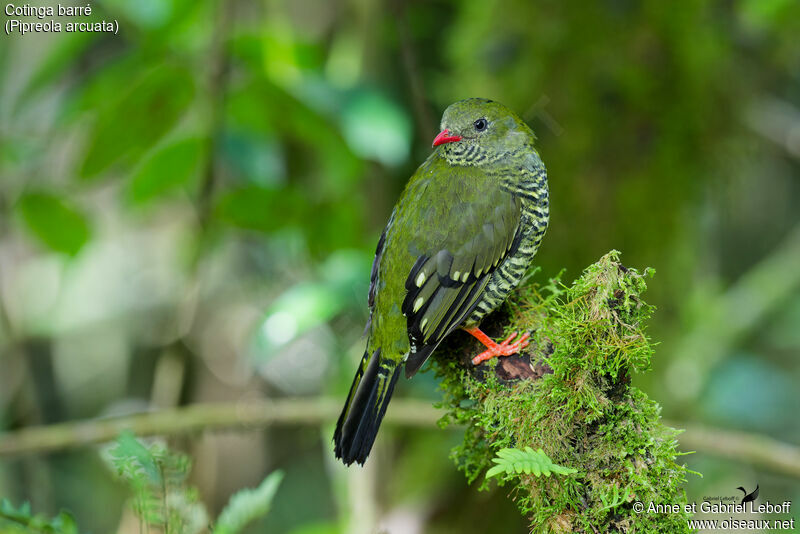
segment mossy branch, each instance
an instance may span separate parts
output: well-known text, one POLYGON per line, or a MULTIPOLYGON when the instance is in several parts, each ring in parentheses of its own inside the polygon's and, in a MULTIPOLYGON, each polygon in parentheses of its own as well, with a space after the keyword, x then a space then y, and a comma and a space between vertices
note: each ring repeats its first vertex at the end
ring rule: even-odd
POLYGON ((435 369, 442 378, 443 406, 448 412, 441 424, 458 423, 466 425, 464 442, 453 450, 453 459, 471 481, 480 480, 482 490, 492 483, 483 476, 500 450, 540 449, 546 461, 578 470, 540 478, 519 469, 499 482, 513 485, 512 495, 521 511, 529 517, 534 532, 688 532, 684 514, 634 514, 633 501, 685 504, 685 466, 677 464, 677 432, 660 422, 660 407, 640 390, 630 385, 630 373, 648 371, 653 350, 644 329, 653 309, 640 298, 646 288, 645 279, 654 273, 650 268, 641 273, 623 266, 614 250, 586 270, 569 288, 556 279, 543 288, 525 282, 504 307, 484 324, 490 334, 502 339, 512 331, 531 331, 531 343, 526 352, 475 368, 469 364, 469 356, 479 348, 457 336, 436 356, 435 369))

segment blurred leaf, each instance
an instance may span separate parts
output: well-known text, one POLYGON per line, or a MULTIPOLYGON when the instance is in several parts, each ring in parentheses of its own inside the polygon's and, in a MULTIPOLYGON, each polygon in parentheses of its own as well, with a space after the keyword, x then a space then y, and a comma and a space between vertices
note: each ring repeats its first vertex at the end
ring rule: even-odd
POLYGON ((253 186, 247 186, 220 195, 215 212, 219 219, 234 226, 265 232, 272 232, 302 221, 303 213, 307 210, 308 202, 303 196, 289 189, 274 190, 253 186))
POLYGON ((101 112, 91 133, 86 154, 80 169, 80 175, 84 178, 94 177, 122 158, 133 159, 154 144, 168 131, 187 109, 194 95, 194 82, 190 72, 186 69, 174 65, 157 67, 143 75, 126 94, 101 112))
POLYGON ((309 524, 305 524, 292 530, 289 534, 341 534, 342 531, 339 525, 335 522, 317 522, 309 524))
POLYGON ((337 298, 336 292, 327 284, 310 282, 295 284, 274 301, 267 313, 258 335, 265 349, 257 352, 268 359, 274 353, 274 349, 286 344, 299 335, 307 331, 314 326, 326 321, 333 317, 341 308, 341 304, 337 298))
POLYGON ((323 257, 336 250, 360 246, 363 242, 363 231, 365 227, 363 200, 358 196, 354 195, 337 202, 328 202, 319 206, 315 206, 314 212, 316 216, 312 218, 303 227, 309 248, 315 255, 323 257))
POLYGON ((53 82, 67 70, 74 67, 80 57, 96 38, 92 33, 71 32, 63 34, 60 38, 58 46, 51 47, 50 52, 43 60, 38 63, 35 70, 28 80, 20 95, 17 105, 21 106, 30 101, 30 99, 49 84, 53 82))
POLYGON ((239 532, 249 523, 256 519, 264 516, 268 513, 274 496, 284 476, 283 471, 275 471, 266 477, 258 488, 241 490, 231 497, 229 502, 221 513, 214 529, 214 534, 235 534, 239 532))
POLYGON ((744 0, 738 4, 738 8, 745 21, 754 26, 761 28, 768 28, 781 20, 782 17, 786 15, 786 11, 796 4, 795 0, 744 0))
POLYGON ((289 288, 274 300, 268 309, 260 326, 255 332, 253 353, 259 360, 266 361, 276 354, 277 349, 318 325, 328 321, 355 302, 363 303, 367 289, 366 283, 371 263, 368 255, 359 251, 341 250, 332 254, 320 267, 322 282, 301 282, 289 288))
MULTIPOLYGON (((338 200, 351 194, 362 176, 363 164, 348 145, 333 118, 326 116, 283 89, 265 80, 253 80, 247 84, 232 90, 227 98, 229 120, 238 127, 252 132, 279 132, 304 149, 295 158, 303 166, 313 166, 309 172, 301 173, 313 178, 316 182, 308 184, 311 194, 331 200, 338 200)), ((298 88, 298 94, 304 92, 298 88)))
POLYGON ((128 196, 134 203, 144 203, 183 186, 194 184, 198 177, 198 172, 203 159, 206 142, 205 138, 188 138, 173 142, 159 149, 146 159, 132 177, 128 189, 128 196))
MULTIPOLYGON (((148 67, 143 65, 143 55, 137 48, 122 51, 106 61, 84 73, 81 80, 65 95, 65 99, 59 110, 62 119, 67 125, 76 121, 84 122, 89 118, 96 118, 99 113, 113 104, 124 94, 130 91, 132 85, 148 67)), ((87 134, 91 132, 91 123, 80 125, 87 134)))
POLYGON ((798 430, 796 425, 791 424, 797 420, 796 414, 800 411, 800 397, 796 393, 796 383, 787 372, 759 354, 740 353, 721 362, 709 375, 709 379, 697 411, 713 421, 718 421, 735 428, 773 432, 794 432, 788 438, 794 440, 798 438, 798 430))
POLYGON ((342 300, 352 297, 355 290, 356 299, 360 300, 365 297, 372 263, 372 254, 353 249, 340 249, 331 254, 319 267, 320 275, 325 282, 329 284, 342 300))
POLYGON ((261 42, 263 49, 263 63, 262 67, 271 79, 285 85, 289 85, 300 80, 300 68, 296 51, 296 35, 290 22, 278 12, 273 12, 273 16, 267 22, 268 29, 262 35, 261 42))
POLYGON ((173 0, 139 0, 135 2, 131 2, 123 0, 105 0, 104 3, 107 8, 111 8, 120 14, 130 22, 143 28, 158 28, 168 21, 173 10, 173 0))
POLYGON ((7 499, 0 499, 0 532, 4 534, 27 533, 58 534, 78 534, 79 530, 72 515, 65 511, 61 511, 53 520, 40 515, 32 515, 29 503, 26 502, 16 509, 7 499))
POLYGON ((364 216, 360 197, 352 196, 337 202, 316 203, 312 192, 289 188, 275 189, 249 185, 218 194, 214 215, 220 221, 235 227, 269 233, 284 231, 295 228, 302 232, 309 250, 319 257, 323 257, 338 249, 355 247, 361 245, 364 226, 364 216))
POLYGON ((0 164, 6 164, 16 166, 29 165, 31 161, 36 159, 36 157, 41 151, 40 145, 34 140, 21 138, 15 139, 4 139, 2 144, 0 144, 0 164))
POLYGON ((26 225, 41 242, 54 251, 75 255, 89 239, 90 235, 89 225, 85 216, 75 208, 69 205, 65 199, 50 193, 37 192, 25 194, 20 200, 17 207, 26 225))
POLYGON ((348 144, 354 152, 364 157, 376 160, 386 165, 398 165, 404 162, 409 156, 412 129, 411 122, 405 111, 380 93, 373 91, 357 93, 347 104, 342 113, 342 122, 344 134, 348 144))
POLYGON ((357 35, 353 31, 342 30, 336 35, 331 45, 325 69, 326 77, 335 85, 341 87, 352 87, 357 83, 361 72, 362 66, 360 59, 362 56, 361 47, 361 43, 357 35))
POLYGON ((267 134, 241 131, 229 131, 224 134, 222 146, 227 164, 235 169, 239 175, 247 182, 268 188, 273 188, 283 185, 286 173, 284 155, 282 148, 275 137, 267 134))
POLYGON ((765 325, 766 331, 766 338, 775 346, 786 351, 796 350, 800 345, 800 316, 800 295, 788 301, 784 309, 777 312, 776 316, 771 322, 771 324, 765 325))

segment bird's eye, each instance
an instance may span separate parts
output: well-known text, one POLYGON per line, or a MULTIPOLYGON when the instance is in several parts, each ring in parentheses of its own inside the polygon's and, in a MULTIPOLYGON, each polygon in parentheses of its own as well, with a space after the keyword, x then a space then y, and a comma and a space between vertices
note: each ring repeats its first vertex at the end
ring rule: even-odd
POLYGON ((473 123, 473 125, 476 131, 481 132, 485 130, 487 128, 488 124, 486 118, 482 118, 477 120, 473 123))

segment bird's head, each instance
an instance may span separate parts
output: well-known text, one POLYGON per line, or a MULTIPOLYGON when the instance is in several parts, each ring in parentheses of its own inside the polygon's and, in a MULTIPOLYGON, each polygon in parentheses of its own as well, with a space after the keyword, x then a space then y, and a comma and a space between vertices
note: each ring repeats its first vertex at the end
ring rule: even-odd
POLYGON ((433 147, 438 147, 450 163, 456 165, 482 165, 498 161, 526 146, 532 148, 535 136, 528 126, 515 114, 503 105, 491 100, 479 98, 470 98, 452 104, 444 112, 441 123, 441 131, 433 141, 433 147))

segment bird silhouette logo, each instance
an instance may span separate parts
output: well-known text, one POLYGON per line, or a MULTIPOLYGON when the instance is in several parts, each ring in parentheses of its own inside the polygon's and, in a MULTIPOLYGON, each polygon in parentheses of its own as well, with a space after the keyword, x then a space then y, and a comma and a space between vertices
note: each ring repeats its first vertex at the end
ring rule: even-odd
POLYGON ((756 489, 752 492, 748 494, 746 490, 741 486, 736 489, 742 491, 743 497, 740 504, 744 504, 745 503, 754 501, 758 497, 759 491, 759 486, 758 483, 756 489))

